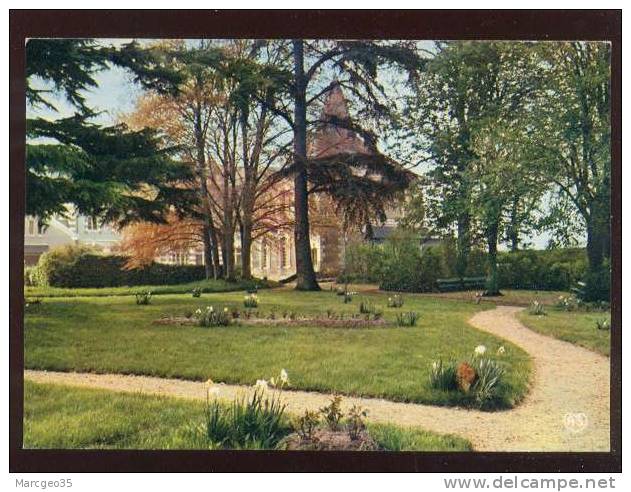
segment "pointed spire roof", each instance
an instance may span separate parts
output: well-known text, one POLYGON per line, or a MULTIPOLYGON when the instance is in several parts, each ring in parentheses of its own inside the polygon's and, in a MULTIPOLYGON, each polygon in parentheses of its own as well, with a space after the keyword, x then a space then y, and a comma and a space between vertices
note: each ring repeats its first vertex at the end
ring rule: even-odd
MULTIPOLYGON (((310 154, 314 157, 321 158, 343 153, 356 153, 371 154, 362 140, 354 131, 331 124, 321 126, 315 134, 311 145, 310 154)), ((348 103, 341 88, 340 84, 334 81, 326 96, 323 107, 321 116, 321 120, 325 122, 333 119, 342 120, 348 120, 350 116, 348 108, 348 103)))

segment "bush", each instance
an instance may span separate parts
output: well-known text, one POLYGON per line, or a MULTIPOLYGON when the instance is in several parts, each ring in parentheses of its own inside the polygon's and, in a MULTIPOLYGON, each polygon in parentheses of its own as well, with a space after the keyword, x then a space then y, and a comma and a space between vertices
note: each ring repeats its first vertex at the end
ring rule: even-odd
POLYGON ((39 271, 37 266, 24 266, 24 286, 32 287, 39 286, 41 281, 39 277, 39 271))
POLYGON ((380 246, 368 243, 353 243, 346 248, 344 273, 337 277, 337 283, 353 282, 360 283, 378 283, 381 278, 381 273, 384 257, 383 250, 380 246))
POLYGON ((153 263, 145 268, 131 269, 125 269, 126 258, 122 256, 100 254, 93 249, 85 246, 70 245, 52 249, 41 256, 37 266, 37 273, 40 285, 68 288, 92 287, 94 288, 141 285, 157 285, 186 283, 205 279, 204 267, 199 265, 168 265, 153 263))
POLYGON ((322 414, 329 429, 333 431, 337 431, 339 427, 341 418, 342 418, 343 414, 341 410, 341 404, 342 398, 336 395, 331 398, 330 404, 320 409, 320 413, 322 414))
POLYGON ((600 270, 594 272, 588 271, 583 278, 583 282, 578 283, 579 287, 573 290, 582 301, 588 302, 610 301, 610 270, 608 265, 604 265, 600 270))
POLYGON ((535 316, 544 316, 548 313, 546 313, 544 305, 535 300, 530 303, 528 310, 528 314, 535 316))
POLYGON ((477 377, 472 389, 476 402, 480 408, 485 408, 491 404, 495 398, 498 387, 504 374, 504 369, 494 360, 487 358, 479 358, 474 363, 474 367, 477 377))

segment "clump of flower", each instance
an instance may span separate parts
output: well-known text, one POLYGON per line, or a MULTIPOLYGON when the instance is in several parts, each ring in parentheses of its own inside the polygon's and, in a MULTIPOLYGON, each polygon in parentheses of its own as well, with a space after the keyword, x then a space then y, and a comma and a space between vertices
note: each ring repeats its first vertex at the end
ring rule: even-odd
POLYGON ((504 369, 494 360, 487 358, 480 358, 475 363, 475 372, 476 378, 473 390, 476 402, 479 407, 483 407, 493 400, 495 396, 498 387, 504 374, 504 369))
POLYGON ((430 387, 445 391, 454 390, 457 388, 456 377, 456 365, 452 362, 446 364, 440 359, 431 363, 429 380, 430 382, 430 387))
POLYGON ((152 295, 153 294, 149 291, 147 292, 140 292, 135 294, 136 302, 137 305, 149 305, 151 301, 152 295))
POLYGON ((500 346, 497 351, 497 355, 500 356, 504 355, 506 352, 505 348, 504 346, 500 346))
POLYGON ((201 297, 202 291, 202 289, 198 287, 197 287, 192 290, 192 297, 197 298, 201 297))
POLYGON ((458 366, 456 370, 456 381, 459 389, 467 394, 476 379, 476 372, 474 368, 466 362, 461 362, 458 366))
POLYGON ((567 311, 573 311, 577 310, 580 304, 579 300, 575 296, 571 295, 565 296, 561 294, 558 298, 555 306, 560 309, 567 311))
POLYGON ((245 296, 244 297, 244 307, 249 308, 257 308, 258 306, 258 298, 256 294, 249 294, 245 296))
POLYGON ((611 326, 610 325, 610 321, 607 319, 603 319, 601 320, 596 320, 596 328, 599 330, 610 330, 611 326))
POLYGON ((393 296, 388 298, 388 307, 391 308, 401 308, 404 304, 404 300, 402 296, 398 294, 396 294, 393 296))
POLYGON ((195 313, 195 317, 200 327, 207 327, 228 326, 231 321, 231 317, 227 307, 222 310, 216 311, 213 306, 209 306, 205 309, 197 309, 195 313))
POLYGON ((539 303, 537 300, 533 300, 535 301, 532 301, 529 307, 528 311, 530 315, 539 316, 547 315, 546 314, 545 309, 543 304, 539 303))
POLYGON ((406 312, 404 313, 398 313, 396 319, 398 326, 402 326, 411 327, 416 326, 417 322, 420 317, 419 313, 413 312, 406 312))

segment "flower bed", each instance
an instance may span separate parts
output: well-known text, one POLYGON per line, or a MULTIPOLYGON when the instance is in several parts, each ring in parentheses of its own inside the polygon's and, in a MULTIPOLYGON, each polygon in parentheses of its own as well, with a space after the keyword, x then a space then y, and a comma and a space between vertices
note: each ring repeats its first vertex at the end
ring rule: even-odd
MULTIPOLYGON (((314 325, 319 327, 336 328, 350 328, 348 329, 375 327, 381 327, 386 325, 386 321, 382 318, 376 319, 356 316, 345 318, 327 318, 323 317, 317 318, 277 318, 273 319, 267 318, 256 318, 252 317, 248 318, 233 318, 233 323, 237 324, 246 325, 281 326, 297 326, 314 325)), ((169 317, 164 317, 154 321, 154 324, 163 325, 199 326, 199 322, 194 318, 190 318, 183 316, 173 316, 169 317)))

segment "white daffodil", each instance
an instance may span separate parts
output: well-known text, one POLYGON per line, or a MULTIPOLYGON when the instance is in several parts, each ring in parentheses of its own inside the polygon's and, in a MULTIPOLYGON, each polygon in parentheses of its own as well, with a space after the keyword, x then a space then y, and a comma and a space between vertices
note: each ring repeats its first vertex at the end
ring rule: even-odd
POLYGON ((276 387, 276 381, 274 377, 271 377, 269 383, 270 386, 275 387, 276 387))
POLYGON ((255 388, 258 388, 263 390, 267 390, 268 388, 268 383, 267 381, 263 379, 258 379, 255 384, 255 388))
POLYGON ((435 372, 438 369, 439 365, 440 364, 436 361, 435 360, 432 364, 432 368, 435 372))
POLYGON ((226 313, 228 312, 228 308, 226 306, 224 309, 225 314, 226 313))
POLYGON ((201 309, 198 309, 194 312, 198 315, 200 315, 202 313, 201 309))
POLYGON ((500 346, 497 351, 497 354, 500 355, 504 355, 506 351, 504 346, 500 346))
POLYGON ((486 347, 483 345, 478 345, 475 349, 474 351, 475 355, 480 356, 484 355, 484 354, 486 351, 486 347))
POLYGON ((287 384, 289 381, 288 374, 286 370, 285 369, 281 369, 280 374, 280 379, 282 383, 287 384))

